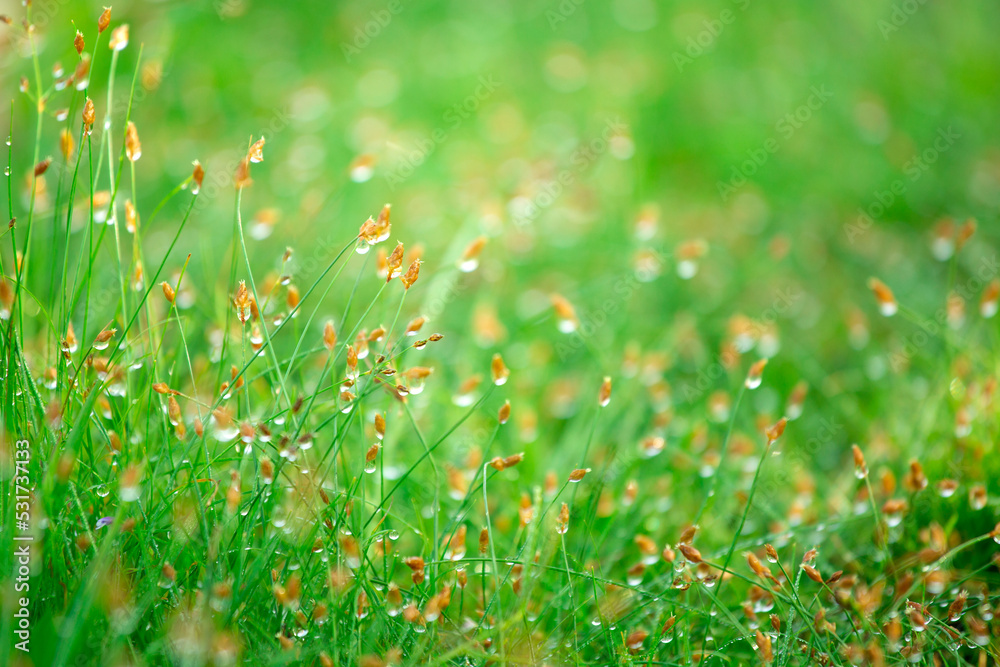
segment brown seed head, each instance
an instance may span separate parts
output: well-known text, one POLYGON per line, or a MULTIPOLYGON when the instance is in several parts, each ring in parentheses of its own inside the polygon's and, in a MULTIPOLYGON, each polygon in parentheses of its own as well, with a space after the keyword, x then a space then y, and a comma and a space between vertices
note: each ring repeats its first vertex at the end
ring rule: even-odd
POLYGON ((96 114, 93 101, 88 97, 86 100, 82 114, 82 118, 84 125, 85 134, 90 135, 96 119, 96 114))
POLYGON ((250 162, 248 157, 244 157, 238 165, 234 175, 234 184, 237 190, 247 187, 252 184, 252 180, 250 176, 250 171, 249 166, 250 162))
POLYGON ((890 316, 895 314, 898 309, 897 302, 891 289, 879 279, 873 277, 868 280, 868 287, 873 293, 879 306, 880 312, 885 316, 890 316))
POLYGON ((197 160, 192 162, 193 168, 191 177, 195 187, 191 189, 193 194, 198 194, 202 186, 205 174, 205 170, 199 161, 197 160))
POLYGON ((498 412, 498 420, 501 425, 506 424, 509 419, 511 411, 511 405, 509 399, 501 407, 498 412))
POLYGON ((416 282, 419 276, 419 271, 421 260, 418 259, 413 261, 404 275, 401 277, 401 281, 407 290, 416 282))
POLYGON ((128 24, 122 24, 113 30, 109 42, 109 48, 114 51, 121 51, 125 49, 129 42, 129 28, 128 24))
POLYGON ((72 134, 68 128, 63 128, 60 133, 60 150, 65 160, 68 161, 72 155, 75 147, 75 143, 72 134))
POLYGON ((499 354, 494 354, 491 364, 491 371, 494 384, 498 386, 505 384, 509 378, 510 372, 508 368, 506 367, 502 358, 499 354))
POLYGON ((859 470, 867 471, 866 461, 863 452, 857 444, 852 444, 852 451, 855 467, 859 470))
POLYGON ((331 321, 327 321, 324 326, 323 339, 323 343, 327 350, 333 351, 337 341, 337 337, 333 322, 331 321))
POLYGON ((265 144, 265 139, 262 135, 261 138, 252 144, 248 150, 247 157, 250 162, 255 163, 261 163, 263 159, 262 151, 265 144))
POLYGON ((171 304, 175 303, 176 293, 173 287, 165 281, 161 283, 161 285, 164 296, 169 303, 171 304))
POLYGON ((98 20, 98 27, 99 33, 101 33, 108 28, 111 18, 111 7, 105 7, 98 20))
POLYGON ((756 637, 757 651, 762 662, 769 665, 774 660, 771 637, 757 629, 756 632, 756 637))
POLYGON ((134 162, 140 159, 142 152, 141 143, 134 123, 129 120, 126 130, 126 155, 129 160, 134 162))
POLYGON ((783 417, 777 422, 765 430, 768 441, 768 445, 773 444, 783 433, 787 424, 787 419, 783 417))
POLYGON ((752 364, 748 372, 745 383, 747 387, 753 389, 760 385, 763 371, 767 363, 767 359, 760 359, 752 364))
POLYGON ((386 266, 387 282, 399 276, 401 272, 400 269, 403 261, 404 251, 404 244, 399 242, 395 248, 386 260, 386 266))
POLYGON ((606 407, 610 402, 612 391, 612 381, 609 376, 605 376, 600 387, 598 398, 598 405, 601 407, 606 407))

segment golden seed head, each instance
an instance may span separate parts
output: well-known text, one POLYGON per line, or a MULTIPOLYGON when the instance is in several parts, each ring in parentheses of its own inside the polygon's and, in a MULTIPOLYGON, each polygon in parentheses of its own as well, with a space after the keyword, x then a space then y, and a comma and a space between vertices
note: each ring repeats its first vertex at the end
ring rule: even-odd
POLYGON ((416 282, 419 276, 419 272, 421 261, 422 260, 416 259, 410 265, 407 271, 400 279, 404 286, 407 290, 416 282))
POLYGON ((252 184, 249 167, 250 162, 248 157, 244 157, 238 165, 234 177, 234 184, 237 190, 247 187, 252 184))
POLYGON ((261 138, 252 144, 248 150, 247 157, 251 163, 261 163, 263 159, 262 151, 265 144, 265 139, 262 135, 261 138))
POLYGON ((768 360, 765 358, 755 362, 750 366, 745 383, 748 388, 754 388, 760 385, 762 374, 768 360))
POLYGON ((681 543, 678 548, 687 560, 693 563, 698 563, 702 562, 702 556, 699 550, 689 544, 681 543))
POLYGON ((240 322, 244 324, 250 320, 252 312, 252 298, 246 286, 245 281, 241 280, 238 286, 233 300, 240 322))
POLYGON ((129 28, 128 24, 122 24, 113 30, 109 43, 109 48, 114 51, 121 51, 126 48, 129 42, 129 28))
POLYGON ((142 152, 141 144, 135 124, 129 120, 126 130, 126 155, 129 160, 134 162, 140 159, 142 152))
POLYGON ((164 296, 169 303, 174 304, 176 297, 176 293, 173 287, 165 281, 161 283, 161 285, 164 296))
POLYGON ((112 328, 101 331, 103 332, 99 333, 95 340, 96 343, 105 343, 109 341, 115 334, 118 330, 115 328, 112 328))
POLYGON ((770 664, 774 659, 771 639, 770 636, 757 629, 756 632, 756 638, 757 650, 760 656, 761 661, 766 664, 770 664))
POLYGON ((898 308, 896 300, 892 291, 887 285, 877 278, 871 277, 868 282, 868 287, 873 293, 878 303, 880 310, 884 316, 889 316, 894 315, 898 308))
POLYGON ((72 134, 68 128, 63 128, 60 133, 60 146, 61 152, 65 160, 68 161, 72 155, 75 147, 75 143, 72 134))
POLYGON ((366 453, 366 463, 372 463, 377 458, 379 450, 379 446, 378 442, 374 442, 369 448, 366 453))
POLYGON ((111 18, 111 7, 105 7, 98 20, 98 27, 99 33, 101 33, 108 28, 111 18))
POLYGON ((519 453, 508 456, 503 459, 503 463, 504 469, 516 466, 523 461, 524 455, 524 451, 519 453))
POLYGON ((195 184, 195 188, 193 188, 193 194, 198 194, 202 186, 205 174, 204 168, 197 159, 193 163, 192 179, 195 184))
POLYGON ((412 336, 417 334, 426 322, 426 318, 423 316, 418 316, 409 322, 405 331, 405 335, 412 336))
POLYGON ((127 199, 125 203, 126 227, 128 232, 134 234, 138 228, 139 218, 134 205, 131 200, 127 199))
POLYGON ((864 455, 860 447, 856 444, 852 444, 852 452, 855 465, 858 469, 862 469, 866 468, 866 463, 864 455))
POLYGON ((761 563, 756 555, 751 552, 747 553, 747 559, 749 567, 756 575, 764 577, 764 567, 761 563))
POLYGON ((498 415, 498 420, 501 425, 506 424, 509 419, 511 411, 511 405, 508 399, 504 404, 499 410, 498 415))
POLYGON ((600 387, 598 398, 598 405, 601 407, 606 407, 610 402, 612 391, 612 381, 609 376, 605 376, 600 387))
POLYGON ((571 472, 568 478, 569 482, 579 482, 591 471, 590 467, 585 469, 576 469, 571 472))
POLYGON ((83 34, 77 29, 74 39, 74 46, 78 54, 78 55, 82 55, 85 45, 83 34))
POLYGON ((400 275, 400 269, 403 261, 404 251, 404 244, 399 242, 395 248, 386 260, 386 269, 387 281, 390 281, 400 275))
POLYGON ((499 386, 505 384, 509 378, 510 372, 506 366, 500 354, 495 354, 492 359, 491 368, 492 379, 495 385, 499 386))
POLYGON ((577 318, 574 307, 566 298, 559 294, 555 293, 551 295, 552 305, 557 317, 561 320, 565 320, 575 322, 577 318))
POLYGON ((337 337, 333 322, 331 321, 327 321, 324 326, 323 339, 323 343, 327 350, 332 351, 336 345, 337 337))
POLYGON ((959 228, 956 234, 955 247, 956 252, 962 249, 962 248, 974 234, 977 228, 977 224, 975 220, 970 218, 959 228))
POLYGON ((767 428, 765 432, 769 445, 775 442, 783 433, 787 424, 787 418, 782 417, 779 421, 767 428))
POLYGON ((286 304, 289 310, 294 310, 299 305, 301 297, 298 288, 294 285, 289 284, 287 288, 286 304))
POLYGON ((558 520, 560 525, 564 527, 568 525, 569 517, 569 508, 567 503, 563 502, 560 511, 558 520))
POLYGON ((489 550, 489 542, 490 538, 488 529, 484 527, 481 531, 479 538, 479 550, 481 554, 486 554, 489 550))

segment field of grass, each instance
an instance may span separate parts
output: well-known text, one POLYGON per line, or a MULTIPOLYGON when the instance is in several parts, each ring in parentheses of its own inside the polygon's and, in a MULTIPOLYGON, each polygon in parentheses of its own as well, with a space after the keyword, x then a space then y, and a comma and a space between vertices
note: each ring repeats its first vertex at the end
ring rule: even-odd
POLYGON ((0 666, 472 665, 1000 665, 1000 386, 1000 215, 1000 7, 984 2, 759 3, 754 0, 568 0, 418 3, 413 0, 130 2, 109 9, 85 0, 0 1, 0 117, 8 224, 0 235, 0 666))

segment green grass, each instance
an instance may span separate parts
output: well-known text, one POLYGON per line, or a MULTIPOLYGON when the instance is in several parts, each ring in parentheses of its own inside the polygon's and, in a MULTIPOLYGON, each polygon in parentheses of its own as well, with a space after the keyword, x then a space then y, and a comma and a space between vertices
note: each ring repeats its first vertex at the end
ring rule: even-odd
POLYGON ((669 6, 638 0, 536 6, 300 3, 296 7, 234 0, 210 5, 167 3, 115 8, 109 29, 98 35, 99 8, 86 2, 34 3, 2 30, 1 82, 11 95, 6 194, 11 225, 0 240, 2 607, 0 665, 368 665, 999 664, 997 395, 998 196, 996 97, 999 12, 973 4, 772 7, 741 1, 669 6), (86 84, 60 84, 79 64, 71 19, 83 34, 91 66, 86 84), (392 231, 369 248, 365 220, 387 215, 392 231), (30 618, 30 653, 17 649, 20 607, 30 618), (128 47, 108 50, 124 22, 131 25, 128 47), (89 98, 97 110, 92 134, 81 117, 89 98), (21 577, 18 548, 31 550, 21 577))

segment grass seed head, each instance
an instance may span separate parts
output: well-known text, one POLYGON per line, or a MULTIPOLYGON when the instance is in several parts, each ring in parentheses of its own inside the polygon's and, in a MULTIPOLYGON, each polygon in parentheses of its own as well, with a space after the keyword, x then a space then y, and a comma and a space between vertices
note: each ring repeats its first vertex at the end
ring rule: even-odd
POLYGON ((756 638, 757 652, 762 663, 767 664, 772 663, 774 658, 771 639, 771 637, 757 629, 756 632, 756 638))
POLYGON ((479 256, 487 241, 486 236, 480 236, 467 245, 458 264, 459 270, 466 273, 473 271, 479 266, 479 256))
POLYGON ((983 290, 980 302, 980 313, 982 317, 988 319, 993 317, 997 314, 998 308, 998 302, 1000 302, 1000 279, 994 278, 983 290))
POLYGON ((868 470, 863 452, 857 444, 852 444, 852 451, 855 469, 855 476, 860 479, 865 479, 868 475, 868 470))
POLYGON ((767 363, 767 358, 756 361, 751 365, 745 380, 745 386, 749 389, 754 389, 760 386, 762 379, 763 370, 767 363))
POLYGON ((253 307, 253 300, 246 286, 245 281, 241 280, 238 285, 233 301, 235 307, 237 311, 238 318, 243 325, 251 319, 253 307))
POLYGON ((701 563, 703 559, 700 551, 691 545, 686 543, 682 543, 676 546, 686 560, 692 563, 701 563))
POLYGON ((259 163, 263 162, 263 156, 262 152, 265 144, 265 139, 262 135, 257 141, 252 144, 248 150, 247 157, 250 162, 255 163, 259 163))
POLYGON ((506 383, 509 377, 510 373, 509 369, 506 366, 500 354, 494 354, 491 364, 491 374, 494 385, 500 386, 506 383))
POLYGON ((130 120, 127 125, 125 142, 126 150, 126 157, 132 162, 136 162, 141 158, 142 152, 141 144, 135 124, 130 120))
POLYGON ((504 404, 501 407, 498 412, 498 422, 502 425, 506 424, 509 419, 511 411, 511 405, 509 400, 506 400, 504 404))
POLYGON ((612 381, 609 376, 605 376, 601 385, 598 396, 598 403, 599 407, 605 407, 610 403, 612 391, 612 381))
POLYGON ((873 277, 868 280, 868 286, 875 296, 880 312, 884 316, 889 317, 895 314, 898 310, 898 305, 891 289, 879 279, 873 277))
POLYGON ((129 40, 129 28, 128 24, 122 24, 113 30, 109 42, 109 48, 113 51, 119 52, 123 50, 128 46, 129 40))
POLYGON ((787 424, 787 418, 783 417, 778 422, 766 428, 765 432, 768 442, 768 446, 772 445, 776 440, 780 438, 784 431, 787 424))
POLYGON ((107 29, 110 23, 111 17, 111 7, 104 7, 104 8, 98 20, 98 29, 99 33, 103 33, 103 31, 107 29))
POLYGON ((563 333, 571 333, 577 330, 579 323, 574 307, 566 298, 554 292, 551 296, 551 301, 557 320, 559 330, 563 333))
POLYGON ((562 502, 557 521, 557 533, 561 534, 565 534, 568 530, 569 515, 570 515, 568 503, 562 502))
POLYGON ((60 150, 65 160, 68 162, 74 151, 75 143, 72 134, 68 128, 63 128, 60 133, 60 150))
POLYGON ((386 283, 401 275, 401 269, 404 253, 404 243, 398 242, 395 248, 385 261, 386 283))
POLYGON ((417 259, 412 262, 404 275, 400 279, 407 291, 418 279, 420 266, 422 260, 417 259))
POLYGON ((237 190, 244 189, 252 184, 252 180, 250 176, 250 171, 249 167, 250 161, 248 157, 244 157, 238 164, 234 176, 234 185, 237 190))
POLYGON ((165 281, 161 283, 161 287, 165 298, 170 304, 174 304, 176 297, 176 293, 174 289, 168 282, 165 281))

